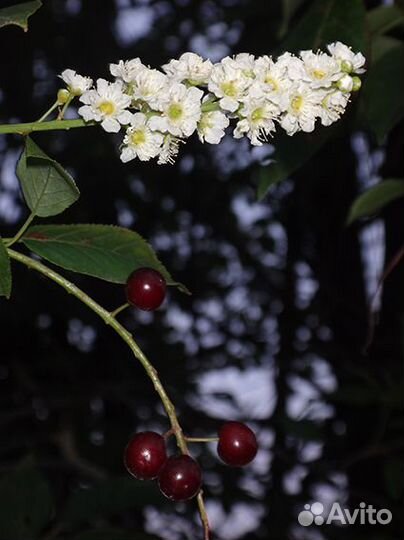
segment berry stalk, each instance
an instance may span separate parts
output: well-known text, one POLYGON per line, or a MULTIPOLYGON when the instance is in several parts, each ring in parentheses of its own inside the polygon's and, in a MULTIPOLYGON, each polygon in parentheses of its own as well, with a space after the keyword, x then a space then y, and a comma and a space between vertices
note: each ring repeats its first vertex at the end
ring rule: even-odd
MULTIPOLYGON (((140 361, 143 366, 162 402, 168 417, 179 448, 183 454, 189 455, 186 440, 184 436, 176 414, 175 408, 167 394, 159 378, 156 370, 147 358, 134 339, 130 332, 121 325, 112 314, 101 306, 94 300, 75 285, 59 274, 42 263, 11 249, 7 249, 10 258, 15 260, 36 271, 50 279, 74 296, 88 307, 95 313, 109 326, 111 326, 120 337, 128 346, 136 358, 140 361)), ((199 493, 197 499, 199 511, 204 530, 204 539, 209 540, 209 523, 202 495, 203 494, 199 493)))

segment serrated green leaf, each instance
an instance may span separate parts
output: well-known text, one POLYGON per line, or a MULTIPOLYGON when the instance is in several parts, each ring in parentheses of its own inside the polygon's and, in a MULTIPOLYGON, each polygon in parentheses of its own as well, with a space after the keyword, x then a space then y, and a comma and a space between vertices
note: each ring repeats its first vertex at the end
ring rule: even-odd
POLYGON ((0 296, 4 296, 8 299, 10 298, 12 285, 12 276, 11 271, 10 260, 5 246, 0 236, 0 296))
POLYGON ((0 481, 0 538, 6 540, 33 540, 37 538, 42 530, 48 523, 51 518, 53 507, 52 500, 48 485, 34 464, 33 460, 29 459, 13 470, 3 475, 0 481))
POLYGON ((40 217, 47 217, 56 215, 61 213, 79 198, 80 193, 72 177, 63 169, 61 165, 44 153, 33 141, 30 137, 27 137, 24 150, 17 165, 17 174, 21 183, 22 189, 27 205, 34 214, 40 217))
POLYGON ((303 49, 314 49, 321 48, 334 41, 340 41, 352 47, 354 50, 364 52, 366 44, 366 10, 362 0, 317 0, 310 5, 305 14, 291 31, 288 38, 281 45, 281 51, 297 52, 303 49))
POLYGON ((140 531, 116 529, 111 529, 96 529, 91 531, 87 531, 75 536, 70 540, 158 540, 158 537, 140 531))
POLYGON ((385 206, 396 199, 404 196, 404 180, 394 179, 388 179, 371 188, 362 194, 355 200, 350 209, 347 220, 348 225, 359 218, 372 216, 381 210, 385 206))
POLYGON ((184 292, 188 292, 186 287, 174 281, 168 271, 158 259, 150 245, 139 235, 133 231, 119 227, 104 225, 50 225, 46 226, 34 226, 29 229, 22 240, 29 249, 52 263, 69 270, 99 278, 114 283, 125 283, 131 272, 141 267, 149 267, 158 270, 165 278, 168 285, 174 285, 184 292))
POLYGON ((262 200, 273 186, 287 178, 303 165, 318 152, 321 148, 335 133, 339 126, 323 128, 318 127, 315 133, 309 134, 301 132, 291 137, 283 133, 279 135, 275 147, 275 151, 272 157, 273 162, 266 166, 261 168, 259 172, 257 196, 259 200, 262 200))
POLYGON ((366 78, 363 88, 362 96, 365 114, 369 125, 376 136, 379 143, 383 143, 384 139, 390 130, 399 122, 404 118, 404 74, 403 64, 404 48, 404 43, 399 46, 391 48, 372 65, 366 78))
POLYGON ((42 5, 41 0, 35 0, 33 1, 27 2, 12 6, 6 8, 0 9, 0 27, 11 25, 16 25, 22 28, 26 32, 28 29, 28 18, 34 14, 42 5))
POLYGON ((111 478, 98 483, 89 489, 80 489, 72 494, 68 501, 65 509, 62 515, 62 521, 67 524, 74 525, 93 521, 101 516, 103 519, 120 513, 132 508, 142 508, 147 504, 157 504, 162 501, 160 494, 154 484, 146 484, 126 476, 111 478))
POLYGON ((404 25, 404 11, 394 4, 390 6, 380 6, 369 11, 367 15, 367 21, 368 29, 371 35, 381 35, 386 33, 398 26, 404 25))

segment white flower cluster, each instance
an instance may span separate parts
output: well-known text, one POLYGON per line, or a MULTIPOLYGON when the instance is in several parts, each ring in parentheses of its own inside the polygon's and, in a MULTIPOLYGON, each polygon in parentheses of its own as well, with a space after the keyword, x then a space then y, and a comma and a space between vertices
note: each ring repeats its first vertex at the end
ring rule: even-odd
POLYGON ((261 146, 280 124, 289 136, 299 131, 312 132, 318 119, 324 127, 336 122, 344 112, 352 92, 359 90, 362 80, 357 76, 364 72, 365 57, 360 53, 354 53, 347 45, 338 42, 328 45, 328 52, 302 51, 298 57, 287 52, 275 60, 268 56, 256 57, 247 53, 225 58, 215 65, 193 53, 187 53, 163 66, 161 71, 147 67, 138 58, 109 65, 114 82, 98 79, 94 88, 91 80, 70 70, 64 71, 61 75, 71 93, 78 96, 83 105, 78 111, 85 121, 97 121, 107 132, 117 132, 124 127, 125 133, 121 149, 121 161, 127 162, 137 157, 143 162, 156 157, 159 163, 172 163, 178 152, 179 144, 196 132, 203 143, 218 144, 232 120, 235 124, 233 134, 235 138, 248 137, 253 145, 261 146))

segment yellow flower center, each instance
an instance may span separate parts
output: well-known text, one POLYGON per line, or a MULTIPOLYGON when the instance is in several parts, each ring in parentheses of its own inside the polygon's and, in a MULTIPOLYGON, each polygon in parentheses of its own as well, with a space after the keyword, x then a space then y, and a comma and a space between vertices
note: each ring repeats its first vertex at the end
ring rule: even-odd
POLYGON ((291 101, 291 108, 292 108, 294 112, 298 113, 300 110, 303 104, 303 97, 300 95, 296 95, 291 101))
POLYGON ((263 113, 263 108, 261 107, 254 110, 251 115, 251 120, 255 123, 260 121, 264 118, 263 113))
POLYGON ((232 97, 236 97, 237 95, 237 89, 233 81, 229 81, 231 82, 225 82, 221 84, 221 89, 226 96, 232 97))
POLYGON ((134 131, 131 136, 131 143, 135 146, 141 145, 141 144, 145 143, 146 139, 146 136, 144 131, 142 130, 136 130, 138 131, 134 131))
POLYGON ((312 75, 315 79, 320 80, 321 80, 325 77, 326 73, 326 72, 320 69, 315 69, 312 71, 312 75))
POLYGON ((98 106, 98 108, 104 115, 109 116, 113 114, 115 112, 116 108, 114 103, 110 101, 102 101, 98 106))
POLYGON ((265 78, 265 83, 272 86, 272 88, 274 91, 278 91, 279 87, 279 85, 277 81, 272 77, 268 74, 265 78))
POLYGON ((171 120, 178 120, 182 117, 183 113, 183 106, 177 103, 174 103, 169 106, 168 113, 168 115, 171 120))

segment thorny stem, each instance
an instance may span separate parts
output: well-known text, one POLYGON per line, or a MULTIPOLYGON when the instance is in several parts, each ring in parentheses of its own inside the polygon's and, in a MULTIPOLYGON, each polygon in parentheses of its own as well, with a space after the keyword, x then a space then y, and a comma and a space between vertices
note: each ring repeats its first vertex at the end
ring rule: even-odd
MULTIPOLYGON (((42 263, 11 249, 7 249, 8 253, 11 258, 40 273, 56 283, 83 303, 95 313, 108 325, 112 327, 115 331, 128 346, 136 358, 140 361, 143 366, 162 402, 171 424, 171 427, 175 435, 178 446, 182 453, 189 455, 186 441, 177 417, 174 406, 167 394, 158 376, 157 372, 142 351, 128 330, 127 330, 116 320, 114 316, 95 301, 75 285, 59 274, 46 266, 42 263)), ((209 540, 210 535, 208 518, 202 494, 200 491, 197 498, 198 507, 204 531, 204 540, 209 540)))

